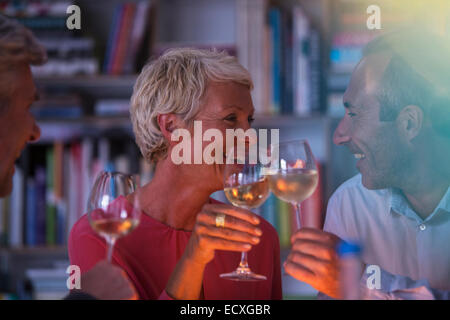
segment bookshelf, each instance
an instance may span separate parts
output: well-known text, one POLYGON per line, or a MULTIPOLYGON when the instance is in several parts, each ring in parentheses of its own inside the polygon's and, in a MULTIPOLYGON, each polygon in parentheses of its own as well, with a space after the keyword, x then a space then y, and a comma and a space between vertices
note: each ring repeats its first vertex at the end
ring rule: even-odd
MULTIPOLYGON (((64 191, 68 188, 88 190, 96 169, 111 163, 126 170, 145 171, 147 175, 149 168, 142 165, 138 151, 135 145, 128 116, 122 112, 112 115, 98 115, 95 108, 101 100, 126 100, 130 98, 139 69, 148 57, 155 57, 167 48, 178 46, 216 47, 236 55, 242 64, 249 69, 255 83, 255 89, 252 93, 256 111, 255 128, 280 128, 280 140, 307 138, 322 169, 322 187, 320 199, 321 216, 322 222, 327 199, 341 183, 356 173, 353 158, 344 148, 333 146, 332 135, 338 123, 340 113, 328 113, 329 93, 341 95, 349 80, 350 74, 329 72, 330 66, 329 54, 332 49, 337 1, 327 0, 150 0, 146 24, 147 33, 142 36, 142 44, 135 52, 136 64, 133 71, 115 72, 105 67, 105 60, 114 58, 108 54, 112 29, 117 25, 117 12, 124 9, 121 5, 131 3, 138 4, 139 0, 101 0, 97 1, 79 0, 74 2, 80 6, 82 14, 82 30, 74 36, 94 40, 88 57, 95 57, 98 71, 89 74, 53 75, 46 73, 36 75, 36 84, 46 99, 66 95, 76 102, 69 107, 80 108, 80 115, 71 117, 42 117, 37 119, 42 131, 41 140, 27 149, 21 159, 23 170, 21 189, 15 194, 26 193, 27 181, 25 177, 36 173, 36 163, 44 167, 47 163, 44 155, 57 148, 63 148, 62 163, 71 162, 72 166, 64 169, 63 174, 68 175, 75 165, 84 166, 91 160, 95 167, 81 173, 75 185, 60 186, 64 191), (288 80, 285 76, 294 77, 293 72, 300 66, 277 62, 284 78, 272 78, 273 41, 288 40, 283 26, 276 37, 273 28, 277 22, 269 20, 269 12, 273 12, 278 23, 292 23, 296 18, 299 28, 303 26, 289 50, 284 49, 279 55, 286 60, 297 53, 302 66, 309 66, 308 78, 314 78, 315 83, 301 81, 301 77, 288 80), (275 85, 280 97, 293 96, 289 99, 279 100, 274 108, 273 93, 275 85), (294 98, 294 93, 301 90, 305 92, 313 91, 308 98, 294 98), (316 47, 308 53, 292 50, 303 45, 316 47), (70 155, 76 151, 86 155, 70 160, 70 155), (315 38, 310 40, 309 30, 314 30, 315 38)), ((20 242, 0 251, 2 264, 3 284, 1 290, 15 293, 20 298, 30 297, 22 289, 27 269, 52 268, 56 261, 58 266, 68 264, 66 241, 48 247, 45 243, 27 246, 26 230, 19 232, 20 242)), ((310 298, 314 296, 314 290, 284 275, 285 297, 310 298)), ((83 205, 61 212, 71 217, 64 221, 66 239, 71 224, 83 211, 86 195, 80 192, 73 198, 67 199, 63 196, 60 200, 69 204, 77 201, 83 205)), ((281 252, 283 261, 289 251, 285 244, 281 252)), ((22 223, 26 223, 26 206, 24 206, 22 223)))

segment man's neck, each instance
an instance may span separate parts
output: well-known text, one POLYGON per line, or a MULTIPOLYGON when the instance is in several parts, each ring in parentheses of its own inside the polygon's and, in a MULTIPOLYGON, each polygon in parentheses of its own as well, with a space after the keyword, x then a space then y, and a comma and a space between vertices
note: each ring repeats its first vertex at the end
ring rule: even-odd
POLYGON ((446 178, 435 177, 434 179, 428 176, 428 178, 422 177, 422 179, 418 179, 416 183, 410 183, 400 188, 406 198, 410 204, 412 208, 422 219, 426 219, 436 208, 450 186, 450 181, 446 178))

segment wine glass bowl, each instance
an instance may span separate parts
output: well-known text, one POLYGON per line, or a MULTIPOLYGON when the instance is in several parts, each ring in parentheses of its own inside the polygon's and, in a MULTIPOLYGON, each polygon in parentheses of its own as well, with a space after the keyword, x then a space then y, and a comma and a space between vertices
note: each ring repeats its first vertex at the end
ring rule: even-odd
POLYGON ((307 141, 305 140, 295 140, 284 142, 277 144, 271 145, 271 154, 274 155, 265 171, 271 191, 281 200, 291 203, 296 208, 296 214, 297 228, 300 228, 301 203, 312 195, 317 187, 319 178, 316 163, 313 154, 307 141))
POLYGON ((97 177, 90 193, 87 206, 88 212, 87 216, 90 224, 94 231, 104 238, 108 245, 108 250, 107 259, 111 263, 112 255, 112 250, 117 239, 128 234, 138 226, 141 212, 138 204, 139 178, 137 175, 132 175, 119 172, 113 172, 101 171, 97 177))

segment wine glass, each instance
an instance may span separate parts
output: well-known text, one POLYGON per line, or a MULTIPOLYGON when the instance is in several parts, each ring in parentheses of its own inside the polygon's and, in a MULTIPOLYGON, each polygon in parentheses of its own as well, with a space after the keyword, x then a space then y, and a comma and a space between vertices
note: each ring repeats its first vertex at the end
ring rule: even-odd
MULTIPOLYGON (((267 179, 263 174, 264 167, 259 163, 252 164, 247 162, 243 164, 226 164, 224 171, 224 192, 228 200, 235 206, 249 210, 258 207, 263 204, 269 195, 270 191, 267 179)), ((242 252, 240 263, 236 270, 230 273, 221 274, 220 277, 226 279, 238 281, 252 281, 267 280, 265 276, 257 274, 251 271, 247 261, 247 252, 242 252)))
POLYGON ((127 174, 119 172, 113 172, 101 171, 97 177, 90 193, 87 206, 88 212, 88 219, 93 229, 104 238, 108 246, 107 257, 108 262, 111 262, 114 245, 117 239, 130 233, 139 224, 141 212, 139 206, 137 193, 139 189, 139 176, 127 174))
POLYGON ((268 180, 271 191, 280 199, 290 203, 295 207, 297 228, 300 229, 301 225, 301 202, 311 196, 315 190, 318 184, 318 171, 313 154, 307 140, 294 140, 271 145, 271 160, 268 167, 265 172, 268 180))

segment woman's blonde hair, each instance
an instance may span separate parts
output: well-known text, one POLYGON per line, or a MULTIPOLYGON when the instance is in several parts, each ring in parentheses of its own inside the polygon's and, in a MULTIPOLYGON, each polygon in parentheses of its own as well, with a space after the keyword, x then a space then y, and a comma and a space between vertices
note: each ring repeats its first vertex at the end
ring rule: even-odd
POLYGON ((131 101, 130 114, 137 145, 138 145, 144 158, 150 162, 155 162, 167 156, 168 142, 162 134, 157 119, 159 114, 178 114, 185 123, 191 124, 199 110, 209 82, 235 82, 246 86, 252 91, 253 85, 249 72, 238 62, 236 58, 225 53, 212 50, 205 50, 189 48, 176 48, 168 51, 157 59, 149 63, 144 67, 135 84, 131 101))
POLYGON ((47 60, 47 56, 45 48, 38 43, 32 32, 16 21, 6 17, 0 14, 0 112, 6 104, 7 105, 12 92, 11 92, 13 82, 7 74, 15 70, 16 66, 23 63, 30 65, 39 65, 44 64, 47 60))

